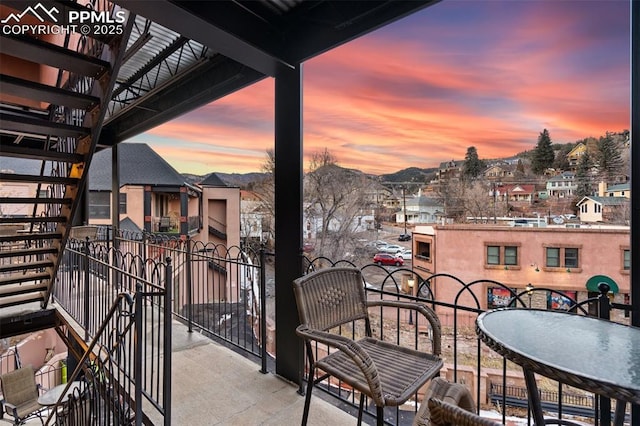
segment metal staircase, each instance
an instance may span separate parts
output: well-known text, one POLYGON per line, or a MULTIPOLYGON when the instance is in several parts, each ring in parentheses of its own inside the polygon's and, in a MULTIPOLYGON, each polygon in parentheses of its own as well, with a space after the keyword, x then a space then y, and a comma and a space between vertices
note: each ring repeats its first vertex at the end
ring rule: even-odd
MULTIPOLYGON (((47 305, 66 242, 87 181, 88 168, 98 140, 131 28, 132 16, 122 23, 122 33, 111 36, 71 33, 36 37, 31 34, 3 35, 0 39, 0 51, 3 57, 0 66, 0 156, 10 160, 19 159, 32 170, 0 171, 0 205, 3 211, 0 217, 0 308, 38 301, 44 309, 47 305), (29 214, 10 215, 18 206, 29 214), (28 188, 28 190, 12 191, 12 187, 28 188)), ((56 11, 83 10, 114 14, 118 7, 104 0, 93 0, 87 6, 74 2, 61 0, 53 3, 56 11)), ((15 9, 15 19, 27 19, 30 12, 24 9, 25 3, 7 1, 2 6, 15 9)), ((49 16, 47 26, 56 26, 59 19, 49 16)))

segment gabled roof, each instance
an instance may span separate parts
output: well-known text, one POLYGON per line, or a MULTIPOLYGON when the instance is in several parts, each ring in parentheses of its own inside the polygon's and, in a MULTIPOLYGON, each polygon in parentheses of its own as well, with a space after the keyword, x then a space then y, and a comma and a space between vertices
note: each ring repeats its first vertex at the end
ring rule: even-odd
POLYGON ((606 206, 613 206, 622 205, 628 202, 630 202, 629 198, 623 197, 611 197, 589 196, 584 196, 575 206, 579 206, 583 204, 588 201, 592 201, 598 204, 606 206))
POLYGON ((216 173, 211 173, 210 175, 201 182, 200 183, 201 186, 222 187, 228 187, 228 185, 224 183, 216 173))
MULTIPOLYGON (((186 186, 185 179, 170 165, 147 144, 131 143, 119 143, 118 152, 120 172, 120 186, 127 185, 177 186, 186 186)), ((89 171, 89 189, 111 191, 112 164, 111 160, 112 152, 111 148, 95 153, 89 171)))
POLYGON ((552 177, 547 181, 562 181, 571 180, 575 178, 575 173, 569 171, 565 171, 560 174, 552 177))
POLYGON ((442 203, 435 198, 422 195, 421 196, 405 200, 407 206, 430 207, 437 207, 442 208, 442 203))
POLYGON ((502 185, 497 187, 497 189, 500 193, 519 194, 531 194, 535 193, 535 185, 529 184, 514 184, 510 185, 502 185))
POLYGON ((441 169, 458 168, 463 166, 464 164, 464 160, 453 160, 449 161, 441 162, 439 168, 441 169))

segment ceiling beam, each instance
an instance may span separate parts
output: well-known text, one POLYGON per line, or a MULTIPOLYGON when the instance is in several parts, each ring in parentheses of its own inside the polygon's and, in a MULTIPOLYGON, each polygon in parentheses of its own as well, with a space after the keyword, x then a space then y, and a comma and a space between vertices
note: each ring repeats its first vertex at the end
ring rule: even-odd
POLYGON ((278 67, 283 66, 292 67, 291 65, 226 31, 175 3, 166 0, 160 1, 122 0, 115 0, 114 2, 136 14, 151 20, 186 37, 199 42, 216 52, 221 54, 266 75, 274 77, 278 67))

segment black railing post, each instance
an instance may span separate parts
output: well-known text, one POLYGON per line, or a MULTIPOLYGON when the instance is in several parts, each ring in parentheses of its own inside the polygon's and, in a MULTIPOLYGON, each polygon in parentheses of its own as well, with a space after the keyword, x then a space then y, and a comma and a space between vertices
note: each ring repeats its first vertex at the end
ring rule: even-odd
POLYGON ((163 383, 164 426, 171 426, 171 366, 172 358, 171 354, 172 342, 171 336, 172 326, 172 312, 171 308, 172 304, 172 272, 171 257, 166 257, 165 282, 164 320, 164 342, 163 383))
POLYGON ((134 370, 135 392, 135 422, 136 426, 141 426, 142 422, 142 375, 143 377, 142 368, 143 329, 142 324, 143 319, 142 312, 142 285, 139 281, 136 285, 134 312, 135 328, 134 351, 134 370))
POLYGON ((189 236, 187 236, 186 245, 186 293, 188 325, 188 332, 190 333, 193 331, 192 327, 193 321, 193 311, 192 288, 192 273, 191 240, 189 236))
MULTIPOLYGON (((600 293, 598 297, 598 317, 605 320, 610 320, 610 311, 611 307, 608 295, 610 288, 608 284, 602 282, 598 284, 598 289, 600 293)), ((609 398, 602 396, 598 396, 600 409, 600 424, 603 426, 609 426, 611 423, 611 401, 609 398)))
POLYGON ((261 373, 266 374, 267 372, 267 323, 266 318, 267 314, 266 309, 266 263, 265 246, 263 242, 261 246, 259 254, 260 256, 260 283, 259 281, 260 289, 260 330, 261 352, 261 373))
POLYGON ((89 310, 90 306, 89 295, 89 290, 90 286, 89 283, 90 279, 89 262, 89 237, 86 237, 84 243, 84 266, 84 295, 83 293, 84 301, 84 312, 83 319, 85 335, 84 339, 87 341, 89 340, 89 310))

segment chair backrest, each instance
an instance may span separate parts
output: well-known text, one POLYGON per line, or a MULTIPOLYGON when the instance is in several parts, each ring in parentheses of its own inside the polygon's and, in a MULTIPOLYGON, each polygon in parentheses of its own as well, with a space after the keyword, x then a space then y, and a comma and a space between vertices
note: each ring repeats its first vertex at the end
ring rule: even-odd
POLYGON ((294 291, 297 304, 300 322, 310 328, 325 331, 340 325, 353 321, 367 318, 366 299, 361 271, 357 268, 333 267, 316 271, 294 280, 294 291))
POLYGON ((431 425, 434 426, 501 426, 501 424, 488 419, 483 418, 471 412, 465 410, 458 406, 440 400, 435 398, 428 398, 427 403, 429 408, 431 425))
POLYGON ((38 396, 38 391, 35 379, 35 372, 31 366, 27 366, 12 371, 2 375, 0 378, 2 391, 5 401, 16 406, 18 406, 31 401, 37 400, 38 396))

